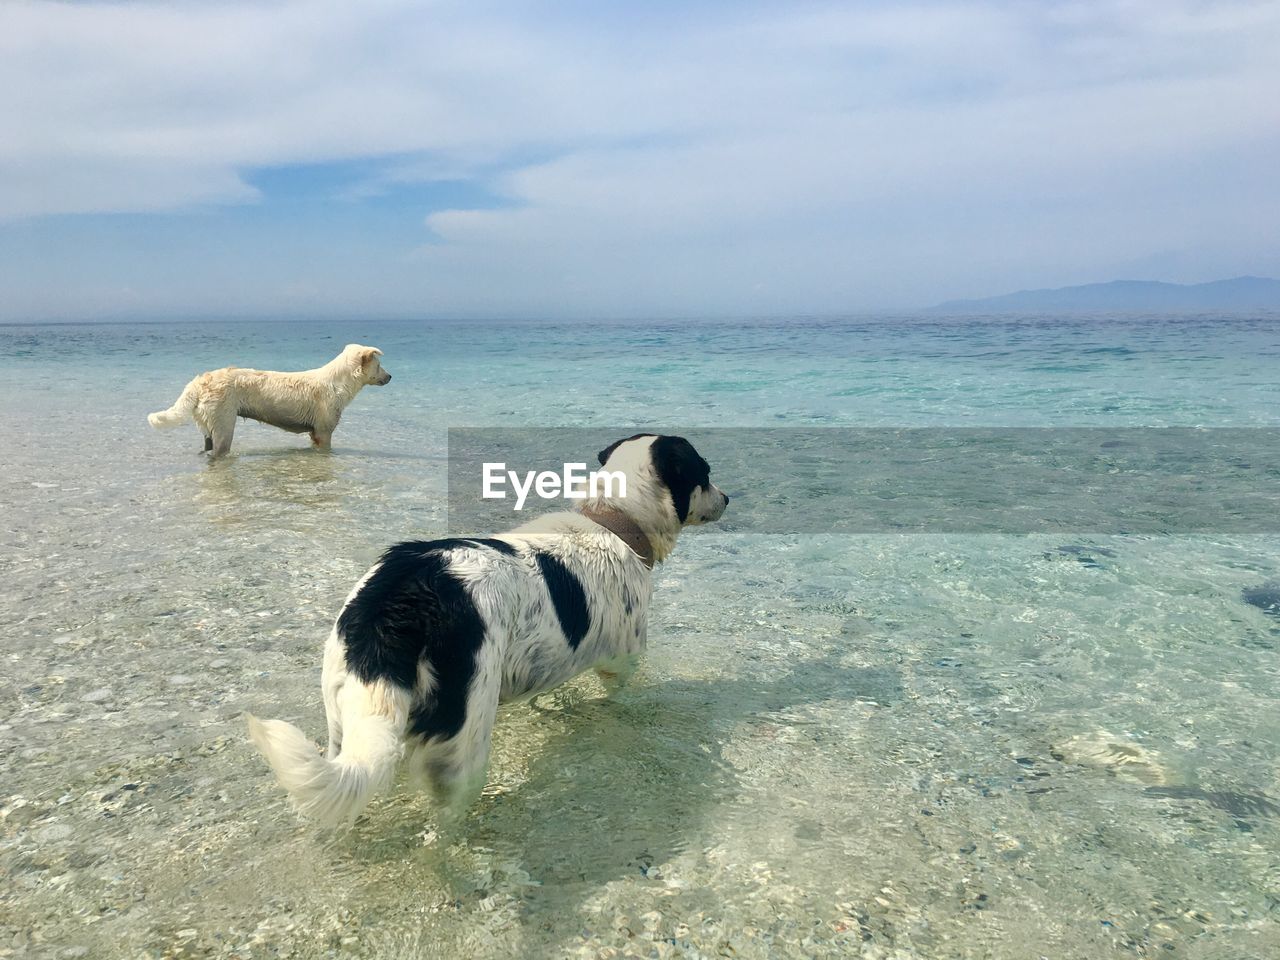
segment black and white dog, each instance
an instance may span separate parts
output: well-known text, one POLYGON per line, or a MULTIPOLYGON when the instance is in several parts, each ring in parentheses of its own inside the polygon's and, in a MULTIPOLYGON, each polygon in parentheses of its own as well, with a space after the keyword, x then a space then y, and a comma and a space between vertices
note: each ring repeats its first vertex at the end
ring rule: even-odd
POLYGON ((407 542, 391 547, 357 585, 337 618, 325 648, 322 685, 330 738, 325 758, 299 729, 283 721, 248 718, 250 734, 303 814, 330 825, 355 817, 375 793, 388 786, 402 757, 414 778, 424 779, 446 806, 463 808, 483 785, 498 702, 534 695, 593 667, 611 690, 626 682, 645 646, 652 564, 669 556, 682 527, 719 519, 729 498, 710 481, 708 464, 683 437, 641 434, 614 443, 597 456, 608 471, 625 473, 625 494, 586 499, 580 510, 551 513, 495 538, 407 542))

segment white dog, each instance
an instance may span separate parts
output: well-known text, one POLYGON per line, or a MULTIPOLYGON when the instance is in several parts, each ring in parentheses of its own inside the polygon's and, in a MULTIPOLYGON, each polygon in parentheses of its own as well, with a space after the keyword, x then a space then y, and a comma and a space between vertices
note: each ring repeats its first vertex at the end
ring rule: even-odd
POLYGON ((380 349, 349 343, 335 359, 321 367, 303 372, 280 372, 228 367, 200 374, 191 380, 170 409, 148 415, 149 423, 156 428, 172 428, 193 419, 205 435, 205 451, 218 458, 229 452, 238 416, 253 419, 293 433, 309 433, 314 447, 328 448, 343 411, 365 385, 384 385, 392 379, 377 359, 382 353, 380 349))
POLYGON ((391 547, 355 587, 336 620, 325 647, 322 686, 328 722, 328 749, 325 758, 300 730, 284 721, 248 718, 249 733, 302 813, 329 825, 355 817, 374 793, 388 786, 401 759, 457 813, 483 785, 498 703, 543 692, 593 667, 611 690, 628 680, 645 645, 652 564, 669 556, 682 527, 719 519, 729 498, 710 481, 708 464, 684 438, 643 434, 617 442, 598 455, 608 471, 625 473, 625 495, 588 498, 580 511, 552 512, 497 538, 410 542, 391 547))

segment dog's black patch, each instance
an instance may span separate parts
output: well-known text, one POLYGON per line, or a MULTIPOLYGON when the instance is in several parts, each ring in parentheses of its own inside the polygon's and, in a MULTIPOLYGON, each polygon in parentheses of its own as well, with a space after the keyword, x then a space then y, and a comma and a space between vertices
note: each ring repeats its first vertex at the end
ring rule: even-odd
POLYGON ((474 546, 470 541, 410 541, 389 548, 381 558, 381 565, 342 612, 336 627, 345 644, 347 667, 365 683, 384 679, 408 690, 416 687, 418 664, 426 660, 436 681, 433 693, 410 714, 410 730, 423 737, 453 737, 465 722, 467 694, 475 672, 477 655, 484 641, 484 623, 462 581, 448 572, 448 552, 459 545, 474 546))
POLYGON ((691 495, 696 488, 709 486, 709 465, 686 439, 676 436, 659 436, 650 447, 653 464, 659 476, 670 492, 679 520, 683 523, 687 519, 691 495))
POLYGON ((503 540, 488 538, 476 539, 473 542, 508 556, 518 556, 518 549, 513 545, 503 540))
POLYGON ((639 433, 629 437, 616 441, 598 453, 598 459, 601 466, 605 465, 608 459, 612 454, 622 443, 648 436, 655 436, 654 434, 644 433, 639 433))
POLYGON ((539 568, 547 585, 558 620, 571 648, 576 649, 589 630, 590 618, 585 591, 581 582, 561 561, 547 553, 539 551, 535 554, 539 568))

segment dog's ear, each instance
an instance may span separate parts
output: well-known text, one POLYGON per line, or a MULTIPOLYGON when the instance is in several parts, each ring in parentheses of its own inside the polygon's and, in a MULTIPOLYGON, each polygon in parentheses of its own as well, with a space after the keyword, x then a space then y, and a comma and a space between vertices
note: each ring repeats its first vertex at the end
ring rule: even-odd
POLYGON ((597 454, 598 460, 601 466, 605 465, 612 454, 622 443, 648 436, 654 436, 653 434, 639 433, 614 442, 597 454))
POLYGON ((381 353, 381 351, 355 343, 346 345, 343 350, 342 356, 353 376, 358 377, 364 376, 370 362, 374 356, 381 353))
POLYGON ((692 494, 696 488, 709 486, 709 465, 686 439, 676 436, 660 436, 652 444, 651 453, 655 470, 669 491, 680 522, 684 523, 687 518, 692 494))

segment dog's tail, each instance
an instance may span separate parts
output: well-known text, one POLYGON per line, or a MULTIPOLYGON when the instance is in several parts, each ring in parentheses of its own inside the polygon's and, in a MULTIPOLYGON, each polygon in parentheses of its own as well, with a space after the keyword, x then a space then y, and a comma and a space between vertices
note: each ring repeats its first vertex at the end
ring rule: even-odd
POLYGON ((246 713, 250 737, 267 759, 279 782, 289 793, 296 808, 304 816, 330 826, 354 819, 376 793, 389 786, 403 750, 402 740, 407 722, 410 692, 380 681, 369 685, 349 677, 338 699, 341 711, 341 749, 333 759, 322 758, 314 744, 297 727, 280 720, 260 720, 246 713))
POLYGON ((190 381, 179 397, 169 409, 148 414, 148 421, 153 428, 160 429, 176 427, 192 419, 193 414, 199 394, 198 387, 201 378, 197 377, 190 381))

